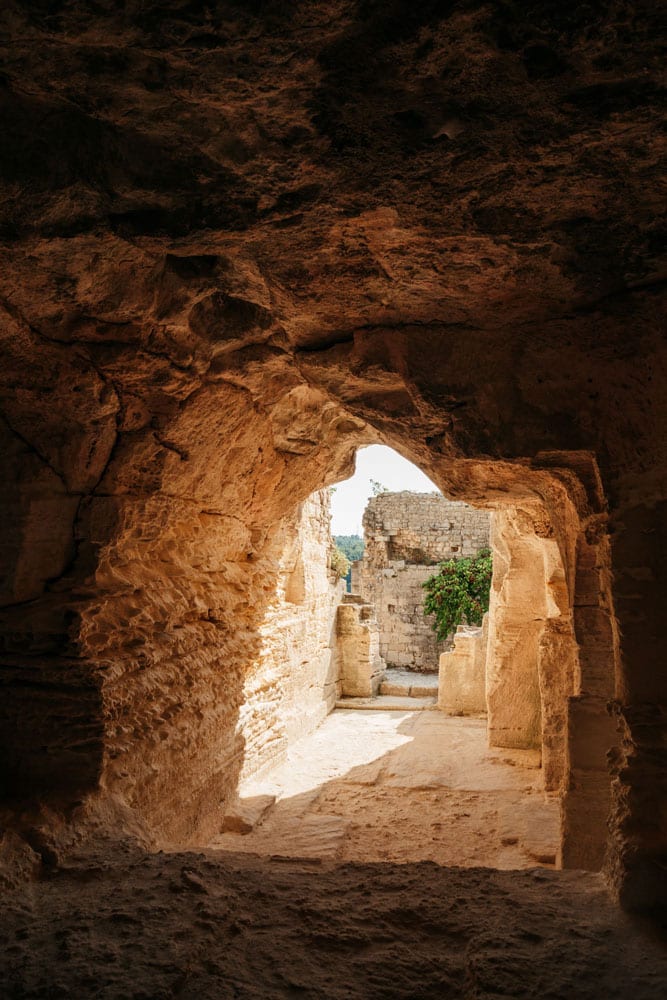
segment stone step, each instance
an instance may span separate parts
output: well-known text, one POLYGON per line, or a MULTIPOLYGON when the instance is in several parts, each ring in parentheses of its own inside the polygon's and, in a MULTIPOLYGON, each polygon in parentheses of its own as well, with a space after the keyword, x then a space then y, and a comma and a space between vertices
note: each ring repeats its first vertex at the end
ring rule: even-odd
POLYGON ((418 698, 431 697, 437 698, 438 689, 437 684, 433 685, 423 684, 418 683, 412 684, 401 684, 386 680, 381 682, 379 689, 380 695, 418 698))
POLYGON ((438 697, 438 673, 427 673, 421 674, 417 672, 390 668, 386 672, 378 690, 381 695, 418 698, 438 697))
POLYGON ((336 709, 374 710, 387 711, 416 711, 437 709, 437 697, 411 697, 384 695, 380 695, 372 698, 343 697, 336 702, 336 709))

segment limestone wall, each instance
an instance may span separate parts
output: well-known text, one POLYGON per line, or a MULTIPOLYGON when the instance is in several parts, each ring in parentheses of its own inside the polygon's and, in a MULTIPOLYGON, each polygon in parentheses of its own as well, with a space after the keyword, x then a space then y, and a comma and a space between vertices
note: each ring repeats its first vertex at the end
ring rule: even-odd
POLYGON ((332 546, 328 489, 313 493, 282 526, 282 552, 277 589, 260 628, 261 641, 258 655, 245 679, 243 703, 240 710, 238 726, 244 745, 243 778, 284 757, 290 744, 314 729, 333 708, 341 692, 340 671, 336 653, 336 612, 344 591, 344 582, 329 569, 332 546))
POLYGON ((437 642, 430 620, 423 616, 423 584, 441 560, 473 555, 489 544, 489 513, 457 501, 450 501, 438 493, 422 494, 405 491, 396 493, 385 493, 371 498, 364 514, 365 552, 359 568, 358 580, 363 598, 374 604, 380 631, 380 652, 388 665, 423 671, 437 670, 439 658, 447 644, 437 642))
POLYGON ((440 655, 439 666, 438 707, 450 715, 476 715, 486 713, 486 664, 488 641, 488 621, 490 617, 486 614, 481 627, 459 626, 455 635, 452 649, 440 655))
POLYGON ((372 594, 371 600, 375 604, 380 633, 380 650, 388 666, 398 666, 421 671, 437 670, 439 654, 446 648, 446 644, 438 642, 430 624, 431 619, 423 617, 423 584, 434 571, 433 566, 407 565, 397 560, 374 575, 372 587, 363 589, 364 596, 372 594))

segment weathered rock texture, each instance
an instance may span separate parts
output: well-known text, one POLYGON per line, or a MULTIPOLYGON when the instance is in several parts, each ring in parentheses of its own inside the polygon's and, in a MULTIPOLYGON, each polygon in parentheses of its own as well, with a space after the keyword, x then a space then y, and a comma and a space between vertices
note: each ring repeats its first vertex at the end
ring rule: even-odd
POLYGON ((380 653, 388 665, 423 671, 437 671, 439 657, 446 644, 437 641, 433 628, 433 618, 423 616, 423 584, 435 571, 440 561, 474 555, 489 544, 489 513, 460 502, 449 500, 437 493, 427 494, 404 491, 397 493, 386 492, 370 498, 363 516, 364 556, 359 562, 358 575, 362 597, 374 606, 380 632, 380 653))
POLYGON ((486 685, 487 677, 488 613, 479 628, 462 625, 458 627, 451 650, 441 653, 439 661, 438 708, 452 715, 472 715, 485 714, 487 710, 486 685))
POLYGON ((348 697, 372 697, 377 693, 385 668, 385 663, 380 654, 379 630, 374 607, 354 594, 346 594, 338 608, 336 623, 336 655, 342 695, 348 697))
MULTIPOLYGON (((383 440, 420 465, 447 495, 498 510, 520 509, 559 552, 580 656, 574 690, 595 712, 567 711, 569 728, 591 724, 591 742, 607 701, 613 700, 619 743, 614 755, 607 870, 625 905, 646 907, 667 902, 667 673, 662 667, 667 636, 667 380, 661 168, 661 8, 652 1, 415 4, 406 0, 200 5, 27 4, 10 0, 0 14, 2 58, 0 177, 2 552, 0 743, 5 800, 49 804, 73 820, 96 809, 107 825, 140 822, 153 837, 195 842, 218 827, 220 804, 235 786, 244 755, 238 727, 246 679, 260 651, 260 628, 280 577, 281 520, 314 490, 342 477, 358 444, 383 440)), ((556 621, 542 676, 549 683, 559 644, 570 642, 556 621)), ((570 769, 581 790, 588 759, 570 769)), ((542 711, 542 726, 555 734, 555 718, 542 711)))
MULTIPOLYGON (((235 993, 247 1000, 277 999, 301 994, 310 1000, 365 1000, 374 996, 402 1000, 470 997, 472 983, 476 1000, 495 1000, 499 995, 550 996, 551 1000, 664 1000, 667 958, 658 936, 648 937, 611 903, 598 876, 580 873, 449 868, 430 863, 307 863, 300 859, 270 859, 212 851, 148 855, 128 848, 73 856, 56 877, 43 880, 38 894, 21 886, 3 891, 3 917, 11 947, 0 950, 0 974, 7 997, 42 997, 111 998, 191 995, 199 1000, 217 1000, 235 993)), ((25 864, 39 864, 36 854, 30 851, 25 864)))
POLYGON ((329 567, 333 545, 330 529, 329 492, 322 489, 300 504, 292 517, 284 520, 281 528, 283 549, 275 597, 268 606, 259 632, 260 646, 257 658, 246 673, 237 728, 243 744, 243 776, 247 776, 271 763, 279 763, 292 743, 313 730, 333 708, 342 691, 336 633, 336 615, 345 584, 329 567))

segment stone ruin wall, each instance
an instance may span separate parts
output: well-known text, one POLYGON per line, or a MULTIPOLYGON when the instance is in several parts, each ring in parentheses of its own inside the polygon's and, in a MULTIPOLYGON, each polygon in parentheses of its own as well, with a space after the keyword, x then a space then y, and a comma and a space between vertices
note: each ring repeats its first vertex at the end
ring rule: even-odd
POLYGON ((380 652, 389 667, 395 666, 424 672, 437 670, 440 653, 447 649, 447 644, 438 642, 432 629, 431 619, 423 616, 423 583, 432 575, 437 564, 446 559, 471 556, 489 545, 490 514, 461 502, 449 500, 437 493, 423 494, 404 491, 381 494, 370 499, 363 518, 365 550, 356 574, 363 598, 375 606, 380 632, 380 652))
POLYGON ((283 547, 275 599, 269 606, 260 630, 261 641, 258 655, 244 682, 244 697, 239 716, 238 726, 244 742, 244 758, 241 777, 245 778, 283 759, 291 743, 315 729, 332 709, 341 693, 340 669, 336 652, 336 615, 344 590, 344 581, 329 569, 333 543, 330 530, 329 490, 324 489, 315 493, 297 507, 292 517, 285 519, 281 542, 283 547))

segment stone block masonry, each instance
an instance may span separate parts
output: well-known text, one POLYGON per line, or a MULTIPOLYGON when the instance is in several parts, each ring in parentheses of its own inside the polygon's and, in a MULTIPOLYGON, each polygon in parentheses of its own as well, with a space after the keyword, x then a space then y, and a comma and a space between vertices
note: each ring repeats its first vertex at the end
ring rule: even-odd
POLYGON ((423 615, 423 584, 441 561, 475 555, 489 544, 490 514, 458 501, 450 501, 437 492, 426 494, 405 491, 394 493, 384 493, 370 499, 363 518, 365 550, 354 575, 364 599, 375 606, 380 635, 380 654, 389 665, 425 672, 438 670, 439 655, 449 644, 437 642, 430 620, 423 615))
POLYGON ((337 619, 337 657, 340 667, 340 680, 343 697, 358 697, 367 698, 376 695, 386 666, 379 653, 379 630, 372 606, 364 603, 355 595, 347 594, 338 608, 337 619))

